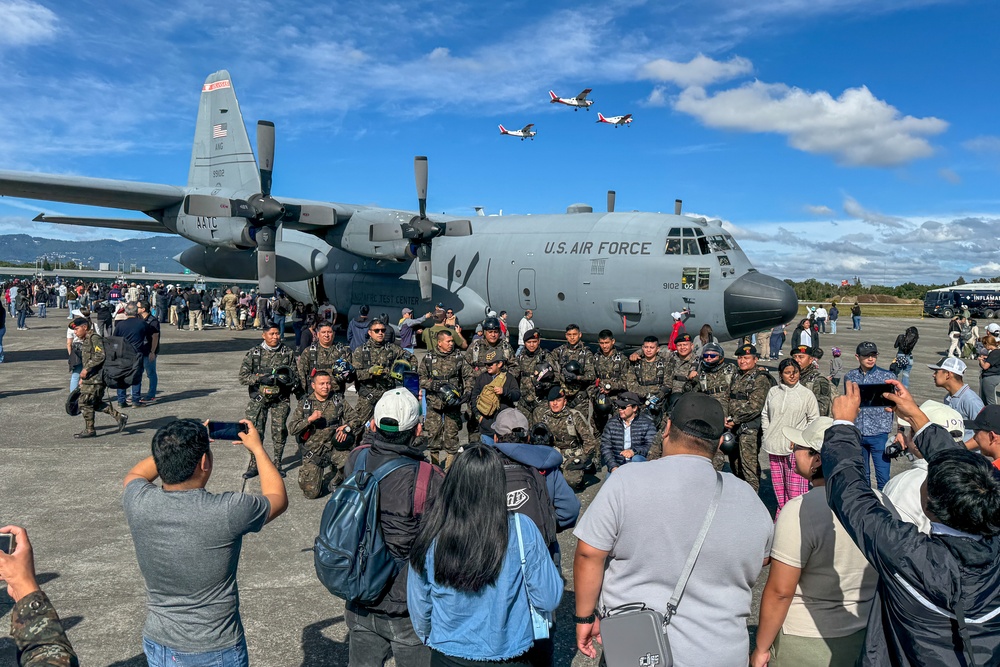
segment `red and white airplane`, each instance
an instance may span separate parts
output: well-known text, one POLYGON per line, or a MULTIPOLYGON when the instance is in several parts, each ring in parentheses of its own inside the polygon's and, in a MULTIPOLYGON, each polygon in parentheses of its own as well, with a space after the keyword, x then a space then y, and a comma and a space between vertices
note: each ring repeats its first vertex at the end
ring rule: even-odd
POLYGON ((598 116, 598 123, 604 123, 611 124, 617 128, 617 126, 622 125, 629 126, 632 121, 632 114, 628 114, 621 116, 604 117, 599 111, 598 116))
POLYGON ((501 134, 517 137, 520 137, 522 141, 526 138, 533 140, 537 132, 532 130, 534 123, 529 123, 520 130, 506 130, 502 124, 498 126, 500 130, 501 134))
POLYGON ((586 99, 587 95, 593 90, 588 88, 582 91, 579 95, 574 98, 559 98, 553 91, 549 91, 551 99, 549 103, 560 103, 565 105, 574 107, 574 111, 581 107, 589 110, 589 107, 595 102, 586 99))

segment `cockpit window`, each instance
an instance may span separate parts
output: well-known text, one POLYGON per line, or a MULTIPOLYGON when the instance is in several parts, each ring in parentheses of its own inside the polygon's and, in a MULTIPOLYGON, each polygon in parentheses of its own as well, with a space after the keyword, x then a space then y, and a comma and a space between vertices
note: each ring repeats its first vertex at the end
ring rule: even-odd
POLYGON ((683 233, 682 254, 687 255, 701 255, 697 241, 694 237, 694 230, 690 228, 683 228, 683 233))
POLYGON ((708 238, 708 242, 712 252, 724 252, 732 249, 724 236, 720 235, 714 235, 709 237, 708 238))

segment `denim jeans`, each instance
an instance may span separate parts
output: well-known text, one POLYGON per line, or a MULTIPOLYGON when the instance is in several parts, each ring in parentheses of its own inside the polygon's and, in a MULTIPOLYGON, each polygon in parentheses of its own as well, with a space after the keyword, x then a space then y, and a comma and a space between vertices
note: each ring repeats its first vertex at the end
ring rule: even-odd
POLYGON ((906 367, 900 370, 897 374, 897 379, 902 383, 904 387, 908 388, 909 386, 910 371, 912 370, 913 359, 912 355, 907 355, 908 359, 908 363, 906 367))
POLYGON ((26 327, 26 320, 28 312, 27 309, 23 309, 17 312, 17 325, 18 329, 22 329, 26 327))
POLYGON ((865 479, 870 479, 870 473, 869 454, 874 465, 877 488, 881 491, 888 481, 890 476, 890 460, 884 455, 888 437, 887 433, 863 436, 861 443, 863 454, 863 463, 865 479))
POLYGON ((70 386, 70 392, 71 392, 78 388, 80 381, 80 375, 83 368, 82 363, 72 367, 71 371, 70 386))
POLYGON ((853 326, 854 330, 861 330, 861 317, 859 316, 852 316, 853 326))
POLYGON ((72 311, 78 308, 78 303, 79 303, 77 299, 70 299, 67 306, 69 311, 67 318, 68 321, 73 319, 72 311))
POLYGON ((47 318, 47 302, 37 302, 38 312, 38 318, 47 318))
POLYGON ((391 617, 371 612, 360 614, 348 608, 345 612, 345 619, 349 634, 349 652, 348 667, 382 667, 388 656, 391 649, 397 667, 427 667, 430 663, 430 649, 424 646, 416 635, 411 622, 408 616, 391 617))
MULTIPOLYGON (((141 399, 141 376, 139 383, 135 384, 130 387, 131 400, 134 405, 138 405, 141 399)), ((126 403, 126 389, 117 389, 117 400, 120 406, 126 403)))
POLYGON ((2 326, 4 327, 0 327, 0 363, 2 363, 4 359, 4 355, 2 341, 3 343, 3 338, 6 332, 6 326, 2 326))
POLYGON ((274 314, 272 318, 273 323, 278 327, 279 331, 280 338, 283 339, 285 335, 286 316, 274 314))
POLYGON ((199 653, 192 653, 180 652, 158 644, 144 637, 143 642, 143 648, 149 667, 249 667, 249 662, 245 638, 241 638, 239 643, 231 647, 224 649, 199 653))
POLYGON ((149 381, 149 386, 145 398, 147 399, 151 399, 155 398, 157 389, 158 379, 156 368, 156 358, 151 359, 148 355, 143 357, 144 373, 149 381))
POLYGON ((831 334, 836 334, 837 330, 837 321, 835 320, 831 320, 830 323, 831 330, 830 331, 831 334))

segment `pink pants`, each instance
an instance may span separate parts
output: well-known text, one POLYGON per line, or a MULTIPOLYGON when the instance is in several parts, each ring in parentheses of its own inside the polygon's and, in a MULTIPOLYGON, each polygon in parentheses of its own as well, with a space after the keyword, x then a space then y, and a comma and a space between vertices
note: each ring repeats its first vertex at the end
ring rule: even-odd
POLYGON ((775 517, 779 515, 782 508, 791 499, 804 494, 809 490, 809 481, 794 471, 794 455, 769 455, 771 479, 777 501, 778 508, 775 517))

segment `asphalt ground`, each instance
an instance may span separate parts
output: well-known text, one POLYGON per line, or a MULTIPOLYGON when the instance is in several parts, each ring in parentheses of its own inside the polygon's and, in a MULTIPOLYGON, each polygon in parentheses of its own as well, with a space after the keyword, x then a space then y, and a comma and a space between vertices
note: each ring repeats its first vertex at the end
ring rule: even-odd
MULTIPOLYGON (((135 463, 149 454, 151 438, 159 427, 176 418, 235 420, 242 417, 248 394, 235 379, 245 351, 260 341, 260 332, 217 330, 190 333, 164 325, 161 354, 158 359, 160 401, 151 407, 129 410, 130 420, 124 434, 116 435, 114 423, 107 415, 97 414, 98 438, 79 442, 71 437, 83 427, 82 417, 69 418, 62 407, 69 388, 65 344, 66 311, 50 309, 48 319, 30 318, 28 332, 9 327, 4 342, 6 362, 0 365, 0 525, 11 523, 27 527, 33 543, 39 580, 58 610, 83 665, 145 666, 140 635, 145 616, 145 592, 121 506, 122 478, 135 463)), ((253 665, 346 665, 348 652, 343 602, 329 594, 315 578, 311 550, 326 499, 304 500, 296 482, 298 453, 291 437, 285 457, 290 507, 278 520, 244 539, 239 576, 242 615, 253 665)), ((826 373, 831 346, 844 349, 846 369, 852 368, 854 347, 862 340, 875 340, 882 352, 881 365, 889 366, 895 336, 913 323, 921 330, 910 387, 919 401, 942 397, 943 391, 935 388, 926 364, 936 362, 947 348, 946 319, 863 318, 861 332, 843 326, 837 335, 820 336, 826 355, 820 367, 826 373)), ((572 564, 575 540, 569 531, 561 535, 563 570, 569 577, 555 632, 557 665, 594 665, 574 651, 572 564)), ((248 458, 244 449, 220 443, 214 445, 215 467, 208 489, 214 492, 240 489, 248 458)), ((15 665, 12 639, 0 638, 0 667, 15 665)), ((748 630, 753 634, 765 572, 758 583, 748 630)), ((0 594, 0 625, 6 629, 11 607, 10 599, 0 594)), ((603 473, 582 494, 584 508, 595 495, 603 473)), ((773 508, 773 494, 767 481, 762 483, 761 498, 773 508)), ((978 391, 978 370, 967 375, 972 388, 978 391)), ((904 459, 893 463, 894 473, 909 466, 904 459)), ((247 490, 259 492, 259 484, 252 480, 247 490)), ((729 354, 737 347, 732 341, 724 346, 729 354)))

